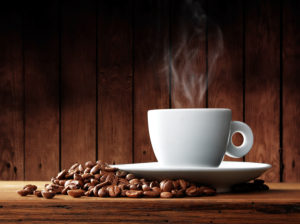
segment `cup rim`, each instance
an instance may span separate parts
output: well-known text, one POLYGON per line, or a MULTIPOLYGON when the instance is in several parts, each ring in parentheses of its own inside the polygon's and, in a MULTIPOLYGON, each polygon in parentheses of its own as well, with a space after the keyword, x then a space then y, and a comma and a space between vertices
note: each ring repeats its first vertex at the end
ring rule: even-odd
POLYGON ((148 112, 161 111, 169 111, 167 112, 176 111, 231 111, 231 109, 227 108, 163 108, 161 109, 152 109, 148 110, 148 112))

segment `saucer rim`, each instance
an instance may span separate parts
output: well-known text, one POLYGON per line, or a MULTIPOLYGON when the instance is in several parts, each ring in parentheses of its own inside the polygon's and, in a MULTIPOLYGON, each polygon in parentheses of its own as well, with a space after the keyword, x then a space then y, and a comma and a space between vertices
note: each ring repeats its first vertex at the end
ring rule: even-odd
POLYGON ((242 170, 240 171, 247 170, 259 170, 263 169, 265 170, 269 169, 273 166, 272 165, 267 163, 249 162, 231 161, 223 161, 220 165, 224 163, 236 163, 240 165, 241 164, 254 164, 260 165, 255 167, 256 166, 248 167, 250 166, 240 167, 233 167, 235 166, 229 167, 217 167, 185 166, 181 166, 183 167, 177 166, 169 166, 163 165, 158 162, 133 163, 123 164, 117 164, 111 165, 111 166, 119 168, 119 166, 127 166, 123 168, 126 169, 133 169, 143 171, 188 171, 237 171, 242 170), (141 167, 137 167, 142 164, 142 165, 149 164, 150 166, 141 167), (152 167, 156 165, 158 166, 154 167, 152 167), (129 166, 132 165, 132 167, 129 166))

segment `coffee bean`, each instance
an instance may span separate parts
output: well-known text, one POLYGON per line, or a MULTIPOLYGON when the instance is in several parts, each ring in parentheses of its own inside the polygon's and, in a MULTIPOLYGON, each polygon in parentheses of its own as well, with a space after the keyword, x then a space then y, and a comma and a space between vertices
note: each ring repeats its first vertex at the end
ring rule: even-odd
POLYGON ((125 177, 128 173, 127 172, 122 170, 118 170, 116 173, 116 176, 119 177, 125 177))
POLYGON ((193 196, 198 196, 200 192, 199 193, 199 188, 198 188, 195 186, 191 186, 185 190, 186 195, 188 196, 195 197, 193 196))
POLYGON ((142 190, 145 191, 150 191, 151 190, 150 186, 149 186, 145 184, 142 185, 142 190))
POLYGON ((81 173, 84 172, 84 168, 81 163, 78 167, 78 169, 81 173))
POLYGON ((130 184, 129 187, 130 190, 139 190, 140 188, 139 189, 139 184, 130 184))
POLYGON ((183 197, 185 196, 185 190, 181 189, 179 190, 172 190, 171 192, 173 196, 174 197, 178 197, 176 198, 183 197))
POLYGON ((95 179, 92 178, 90 181, 91 185, 95 186, 95 185, 99 184, 99 181, 95 179))
POLYGON ((83 187, 84 190, 88 190, 91 185, 92 187, 91 183, 85 183, 83 187))
POLYGON ((57 179, 53 177, 51 178, 51 182, 55 184, 59 184, 59 179, 57 179))
POLYGON ((38 197, 42 197, 42 195, 41 191, 37 190, 36 189, 33 193, 34 195, 38 197))
POLYGON ((90 173, 91 168, 87 167, 84 171, 84 173, 90 173))
POLYGON ((112 197, 116 197, 120 195, 121 191, 121 190, 118 186, 114 185, 111 185, 107 187, 108 193, 109 191, 109 196, 112 197))
POLYGON ((93 189, 93 193, 95 197, 96 196, 97 198, 98 194, 99 189, 103 186, 99 186, 102 184, 100 184, 96 185, 93 189))
POLYGON ((74 197, 75 198, 83 196, 85 191, 81 189, 76 189, 78 190, 68 190, 67 193, 68 195, 74 197))
POLYGON ((67 195, 67 191, 70 190, 69 186, 65 187, 61 192, 61 194, 66 195, 67 195))
POLYGON ((114 181, 115 177, 114 179, 114 174, 112 173, 108 173, 105 179, 105 182, 110 182, 108 183, 114 184, 112 183, 116 181, 114 181))
POLYGON ((73 175, 73 179, 76 180, 82 180, 82 176, 79 174, 76 173, 73 175))
POLYGON ((90 168, 94 167, 96 164, 96 163, 91 161, 87 161, 85 164, 85 167, 90 168))
POLYGON ((129 181, 127 179, 123 178, 119 178, 118 182, 119 180, 119 184, 120 183, 128 185, 129 183, 129 181))
POLYGON ((100 165, 98 164, 97 164, 91 168, 90 173, 93 174, 99 173, 100 169, 100 165))
POLYGON ((55 193, 50 191, 46 191, 44 190, 42 191, 41 192, 42 196, 47 199, 52 199, 55 195, 55 193))
POLYGON ((118 168, 112 167, 105 167, 104 170, 108 172, 114 172, 118 170, 118 168))
POLYGON ((150 186, 149 184, 150 188, 156 187, 159 187, 160 185, 158 181, 154 181, 150 182, 150 186))
POLYGON ((127 174, 126 177, 126 178, 129 182, 130 180, 135 178, 135 175, 130 173, 131 174, 127 174))
POLYGON ((99 184, 100 188, 102 187, 110 184, 110 182, 106 181, 104 182, 103 182, 99 184))
POLYGON ((161 191, 162 190, 158 187, 152 187, 152 191, 155 191, 160 193, 161 191))
POLYGON ((29 194, 29 191, 22 189, 23 190, 18 190, 17 193, 22 196, 25 196, 29 194))
POLYGON ((62 186, 64 186, 66 181, 67 180, 59 180, 59 183, 58 184, 62 186))
POLYGON ((129 184, 134 185, 136 185, 140 183, 139 179, 135 178, 133 180, 132 178, 129 182, 129 184))
POLYGON ((212 196, 216 194, 216 191, 212 188, 206 187, 203 189, 203 193, 208 196, 212 196))
POLYGON ((108 196, 108 192, 106 188, 104 187, 100 189, 99 189, 98 193, 97 193, 99 197, 104 197, 108 196))
POLYGON ((67 173, 66 169, 63 170, 57 174, 56 178, 59 180, 61 180, 65 178, 65 176, 67 173))
POLYGON ((179 184, 181 189, 186 190, 186 189, 188 185, 186 181, 182 179, 178 179, 180 180, 177 180, 178 184, 179 184))
POLYGON ((76 169, 79 165, 79 163, 75 163, 68 169, 71 170, 75 170, 75 167, 76 169))
POLYGON ((126 196, 129 197, 134 198, 141 197, 143 195, 143 191, 139 190, 127 190, 126 192, 126 196))
POLYGON ((29 185, 25 185, 23 188, 23 189, 27 189, 26 188, 31 191, 33 191, 37 189, 37 186, 36 185, 28 184, 29 185))
POLYGON ((86 180, 84 179, 90 179, 94 177, 92 174, 88 173, 85 173, 81 175, 82 179, 86 180))
POLYGON ((84 194, 84 195, 89 197, 92 196, 93 196, 93 189, 89 190, 87 190, 84 194))
POLYGON ((143 195, 146 197, 154 198, 155 197, 159 197, 160 196, 160 192, 156 191, 153 191, 147 190, 143 192, 143 195))
POLYGON ((163 180, 162 182, 161 180, 160 187, 163 193, 164 192, 171 192, 171 191, 173 188, 173 181, 169 180, 163 180))
POLYGON ((127 189, 121 189, 121 193, 120 196, 122 197, 126 197, 126 195, 127 189))
POLYGON ((161 198, 172 198, 173 196, 171 192, 161 192, 160 195, 161 198))
POLYGON ((94 180, 95 179, 99 181, 100 177, 100 174, 95 174, 94 176, 94 180))

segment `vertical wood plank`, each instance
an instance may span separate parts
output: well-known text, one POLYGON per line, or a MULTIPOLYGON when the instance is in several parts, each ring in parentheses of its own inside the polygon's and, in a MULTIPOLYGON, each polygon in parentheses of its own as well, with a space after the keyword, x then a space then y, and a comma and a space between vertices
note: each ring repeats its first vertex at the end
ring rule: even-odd
POLYGON ((168 17, 169 7, 168 9, 169 2, 165 0, 148 0, 144 1, 135 1, 134 10, 134 162, 138 162, 155 161, 155 157, 151 146, 148 131, 147 114, 148 109, 169 108, 169 92, 168 85, 169 81, 168 74, 169 74, 168 69, 164 64, 164 60, 167 55, 169 43, 168 26, 169 21, 168 17))
POLYGON ((206 89, 207 85, 206 64, 206 15, 203 9, 205 2, 203 1, 184 1, 176 0, 171 2, 171 67, 172 78, 171 83, 171 93, 172 97, 171 102, 173 108, 183 108, 206 107, 206 89))
POLYGON ((24 145, 23 106, 23 79, 22 46, 22 12, 21 7, 16 7, 16 2, 10 1, 9 3, 3 4, 0 8, 0 89, 0 168, 0 180, 22 180, 24 177, 24 166, 23 162, 24 158, 24 145))
POLYGON ((300 35, 299 31, 300 23, 300 2, 295 0, 290 0, 286 1, 283 1, 283 70, 283 145, 283 160, 284 164, 283 181, 290 182, 300 182, 300 147, 299 149, 300 141, 299 135, 300 129, 300 69, 299 65, 300 59, 300 35))
POLYGON ((96 160, 96 66, 96 2, 91 0, 87 1, 81 1, 63 1, 61 6, 62 26, 61 46, 62 56, 62 82, 61 86, 62 90, 61 123, 61 158, 62 168, 68 167, 73 163, 78 162, 82 163, 88 160, 96 160))
POLYGON ((59 69, 58 71, 59 57, 58 10, 57 1, 39 2, 29 1, 25 8, 24 17, 24 56, 25 78, 25 173, 26 180, 49 180, 49 177, 54 176, 59 169, 59 69))
POLYGON ((104 1, 98 4, 98 66, 98 158, 109 163, 128 163, 132 162, 132 75, 132 2, 129 0, 114 0, 112 1, 104 1))
POLYGON ((252 128, 254 135, 254 144, 252 149, 246 157, 246 161, 263 162, 272 164, 272 168, 263 177, 267 181, 279 181, 280 166, 279 155, 280 141, 279 124, 280 118, 279 111, 280 109, 279 104, 280 94, 279 96, 280 78, 280 12, 279 1, 272 1, 268 0, 260 1, 246 1, 246 31, 245 36, 246 40, 245 47, 246 66, 245 71, 245 82, 246 86, 245 93, 245 121, 252 128))
MULTIPOLYGON (((207 12, 209 21, 208 26, 208 58, 213 59, 208 61, 210 84, 208 88, 208 107, 217 108, 230 108, 232 111, 232 120, 243 121, 243 5, 242 1, 234 0, 226 1, 214 0, 208 2, 208 8, 207 12), (218 37, 217 28, 220 29, 222 37, 218 37), (223 50, 222 47, 222 38, 223 40, 223 50)), ((244 160, 241 158, 235 159, 225 156, 225 160, 244 160)))

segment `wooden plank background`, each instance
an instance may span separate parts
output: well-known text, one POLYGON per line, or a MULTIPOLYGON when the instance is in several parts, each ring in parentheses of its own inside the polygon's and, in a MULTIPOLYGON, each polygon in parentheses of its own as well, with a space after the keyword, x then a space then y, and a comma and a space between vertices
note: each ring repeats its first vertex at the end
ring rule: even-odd
POLYGON ((252 150, 243 160, 272 163, 273 168, 262 177, 271 182, 285 181, 291 182, 300 181, 299 148, 300 114, 299 41, 300 4, 298 0, 214 1, 127 0, 99 1, 92 0, 86 1, 67 1, 29 2, 18 6, 12 1, 2 6, 0 16, 0 179, 47 180, 59 170, 77 162, 99 159, 112 163, 144 162, 156 160, 151 147, 147 126, 147 110, 156 108, 225 107, 232 109, 233 119, 247 122, 254 132, 255 142, 252 150))

